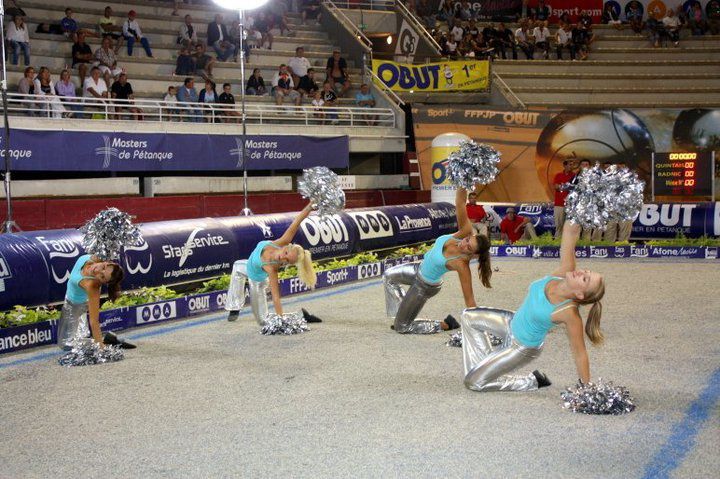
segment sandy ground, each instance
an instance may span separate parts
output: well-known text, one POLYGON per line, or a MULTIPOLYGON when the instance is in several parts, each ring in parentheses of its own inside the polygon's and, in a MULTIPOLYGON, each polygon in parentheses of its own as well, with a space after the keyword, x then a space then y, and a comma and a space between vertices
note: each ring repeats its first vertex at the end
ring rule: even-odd
MULTIPOLYGON (((551 332, 542 355, 530 368, 544 370, 555 384, 532 393, 476 393, 463 388, 461 350, 444 346, 448 334, 415 336, 395 334, 385 319, 381 283, 375 280, 285 300, 289 310, 303 306, 326 320, 305 334, 289 337, 264 337, 247 315, 232 324, 217 315, 127 332, 139 346, 120 363, 68 369, 57 366, 54 348, 0 358, 0 478, 51 477, 522 477, 624 478, 633 477, 716 477, 720 466, 720 426, 718 402, 720 395, 720 265, 716 262, 585 262, 581 265, 606 274, 607 291, 603 321, 607 344, 590 348, 592 374, 629 387, 639 406, 630 415, 605 417, 574 414, 562 408, 559 393, 577 377, 563 330, 551 332)), ((531 281, 551 271, 555 264, 547 261, 498 259, 492 290, 475 289, 479 304, 516 309, 531 281)), ((443 291, 429 302, 422 315, 437 318, 462 310, 458 279, 448 274, 443 291)))

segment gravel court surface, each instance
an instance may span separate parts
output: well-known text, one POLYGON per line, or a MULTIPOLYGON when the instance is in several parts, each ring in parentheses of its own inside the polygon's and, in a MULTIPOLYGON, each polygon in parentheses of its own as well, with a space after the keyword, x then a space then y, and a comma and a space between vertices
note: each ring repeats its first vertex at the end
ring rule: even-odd
MULTIPOLYGON (((708 418, 696 425, 687 454, 674 458, 656 457, 720 364, 719 268, 716 262, 653 262, 581 261, 580 266, 604 272, 608 284, 603 320, 606 345, 589 348, 592 374, 629 387, 639 408, 629 415, 605 417, 574 414, 562 409, 559 394, 576 376, 564 331, 558 328, 549 335, 542 356, 527 368, 544 370, 555 384, 532 393, 476 393, 463 388, 461 350, 444 346, 448 333, 424 336, 399 335, 391 331, 384 310, 381 282, 374 280, 285 300, 287 310, 305 307, 325 320, 307 333, 290 337, 264 337, 247 314, 234 324, 213 316, 127 332, 139 345, 120 363, 80 368, 62 368, 43 350, 0 359, 0 439, 5 445, 0 453, 0 477, 304 477, 642 477, 659 460, 672 477, 714 477, 718 469, 717 449, 720 445, 717 395, 708 418), (39 360, 3 368, 3 363, 40 356, 39 360)), ((518 307, 531 281, 552 271, 557 262, 539 260, 497 259, 492 291, 475 286, 478 303, 511 309, 518 307)), ((461 297, 457 277, 449 273, 442 291, 427 304, 422 316, 436 318, 461 311, 461 297)))

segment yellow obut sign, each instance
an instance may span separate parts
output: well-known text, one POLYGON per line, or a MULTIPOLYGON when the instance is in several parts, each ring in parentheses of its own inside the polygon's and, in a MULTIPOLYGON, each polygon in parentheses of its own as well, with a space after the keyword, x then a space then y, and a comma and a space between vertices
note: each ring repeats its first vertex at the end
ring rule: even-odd
POLYGON ((450 61, 424 64, 418 65, 373 59, 372 64, 374 73, 390 90, 405 92, 413 91, 426 92, 434 92, 486 90, 489 86, 489 62, 477 60, 467 61, 450 61))

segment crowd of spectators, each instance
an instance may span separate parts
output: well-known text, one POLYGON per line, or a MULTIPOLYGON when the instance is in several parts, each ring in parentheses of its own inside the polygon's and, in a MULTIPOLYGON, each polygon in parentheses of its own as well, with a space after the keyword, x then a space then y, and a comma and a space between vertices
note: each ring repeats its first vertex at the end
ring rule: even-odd
POLYGON ((645 15, 642 5, 636 1, 632 1, 627 5, 624 14, 610 3, 606 3, 602 15, 602 23, 610 25, 619 30, 628 27, 639 36, 647 36, 655 47, 659 47, 665 40, 671 41, 676 47, 679 43, 679 34, 682 29, 690 30, 692 36, 701 36, 707 34, 716 35, 720 34, 720 0, 711 0, 704 11, 699 2, 689 2, 679 4, 674 8, 669 8, 661 18, 649 14, 645 15))

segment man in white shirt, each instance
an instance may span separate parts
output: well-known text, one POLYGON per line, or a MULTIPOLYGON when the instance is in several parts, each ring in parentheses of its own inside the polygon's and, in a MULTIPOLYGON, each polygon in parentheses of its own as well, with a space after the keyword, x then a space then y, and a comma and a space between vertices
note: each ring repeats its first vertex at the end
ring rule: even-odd
POLYGON ((193 49, 198 42, 197 32, 195 28, 192 24, 192 18, 189 14, 184 16, 184 23, 180 26, 178 34, 177 43, 186 48, 193 49))
POLYGON ((523 22, 520 27, 516 30, 515 35, 515 40, 518 46, 523 52, 528 60, 534 60, 534 47, 530 41, 529 35, 527 31, 527 23, 523 22))
POLYGON ((109 94, 106 82, 101 77, 101 70, 97 67, 93 67, 88 78, 85 79, 83 86, 83 96, 87 98, 95 98, 100 99, 109 98, 109 94))
POLYGON ((562 50, 566 49, 569 51, 571 60, 575 60, 575 50, 574 45, 572 41, 572 32, 571 25, 566 23, 561 23, 561 24, 556 33, 556 48, 557 56, 558 60, 562 60, 562 50))
POLYGON ((148 57, 152 58, 153 57, 148 40, 142 34, 139 24, 136 19, 137 13, 133 10, 128 11, 128 18, 124 23, 122 29, 122 33, 127 42, 127 48, 128 56, 132 56, 133 51, 133 47, 136 41, 141 43, 148 57))
POLYGON ((670 38, 674 43, 675 47, 679 45, 679 33, 681 24, 679 19, 674 13, 673 9, 669 9, 666 15, 662 20, 663 25, 666 31, 670 38))
POLYGON ((550 45, 549 39, 550 35, 550 31, 547 27, 547 21, 541 21, 534 29, 532 34, 535 40, 535 46, 540 49, 544 52, 544 58, 547 59, 549 58, 550 45))
POLYGON ((296 55, 288 60, 287 66, 292 78, 293 82, 296 87, 299 85, 302 78, 307 76, 307 72, 311 65, 308 59, 304 55, 304 47, 296 47, 296 55))
POLYGON ((454 24, 456 25, 451 29, 449 33, 452 38, 456 43, 460 43, 463 39, 464 35, 464 28, 458 24, 454 24))

